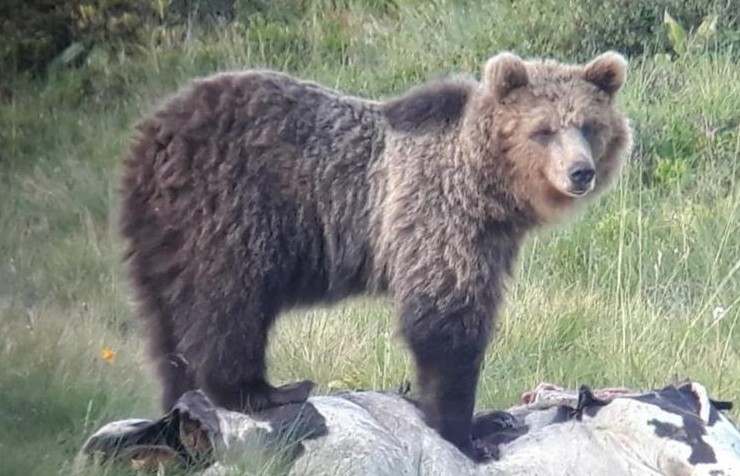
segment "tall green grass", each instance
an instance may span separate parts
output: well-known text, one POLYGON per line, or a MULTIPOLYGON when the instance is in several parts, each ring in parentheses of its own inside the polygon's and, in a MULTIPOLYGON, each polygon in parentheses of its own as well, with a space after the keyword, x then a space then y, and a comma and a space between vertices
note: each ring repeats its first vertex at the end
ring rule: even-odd
MULTIPOLYGON (((205 36, 194 33, 182 41, 175 30, 163 30, 137 58, 96 52, 82 69, 52 70, 44 80, 15 79, 9 95, 0 105, 0 429, 0 475, 68 474, 79 444, 102 422, 132 416, 156 416, 159 389, 143 351, 143 339, 121 263, 121 248, 116 228, 118 166, 135 118, 153 107, 157 100, 194 76, 220 70, 262 65, 282 69, 357 94, 385 97, 435 74, 456 70, 477 74, 484 59, 501 48, 516 48, 517 40, 491 27, 501 13, 496 2, 482 6, 451 2, 407 2, 383 15, 363 2, 349 2, 345 9, 319 4, 292 22, 260 21, 229 26, 205 36), (101 357, 107 347, 117 352, 112 362, 101 357)), ((737 185, 740 154, 740 72, 732 49, 702 51, 674 60, 633 57, 627 87, 620 101, 634 121, 637 143, 635 154, 615 189, 569 224, 539 233, 525 245, 480 383, 479 407, 501 407, 514 403, 522 392, 544 380, 564 384, 657 386, 675 377, 690 377, 705 383, 716 397, 737 400, 740 393, 740 195, 737 185)), ((356 299, 332 307, 293 312, 279 322, 270 349, 270 373, 276 382, 312 377, 323 393, 331 387, 394 388, 413 371, 395 329, 391 305, 384 299, 356 299)))

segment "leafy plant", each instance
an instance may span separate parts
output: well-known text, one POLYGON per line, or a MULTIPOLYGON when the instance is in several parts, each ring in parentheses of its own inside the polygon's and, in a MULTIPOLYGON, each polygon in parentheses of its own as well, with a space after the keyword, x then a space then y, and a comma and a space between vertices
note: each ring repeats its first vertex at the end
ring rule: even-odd
POLYGON ((717 29, 718 14, 713 14, 707 15, 697 29, 689 34, 665 9, 663 19, 666 34, 671 48, 674 53, 679 56, 685 55, 692 47, 704 45, 715 36, 717 29))

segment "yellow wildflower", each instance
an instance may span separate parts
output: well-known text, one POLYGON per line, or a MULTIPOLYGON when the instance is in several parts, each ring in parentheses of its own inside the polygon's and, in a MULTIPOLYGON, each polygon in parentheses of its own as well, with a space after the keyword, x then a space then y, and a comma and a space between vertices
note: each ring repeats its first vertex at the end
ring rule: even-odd
POLYGON ((107 362, 109 363, 113 363, 115 359, 116 355, 116 351, 108 347, 106 347, 102 349, 101 354, 101 358, 107 362))

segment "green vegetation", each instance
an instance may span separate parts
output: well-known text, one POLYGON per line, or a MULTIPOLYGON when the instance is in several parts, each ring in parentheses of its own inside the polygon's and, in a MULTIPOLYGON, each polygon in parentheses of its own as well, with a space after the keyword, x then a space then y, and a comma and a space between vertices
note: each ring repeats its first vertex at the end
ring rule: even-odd
MULTIPOLYGON (((474 2, 447 0, 301 0, 215 2, 221 10, 188 15, 187 1, 129 1, 79 1, 70 12, 45 8, 49 1, 15 2, 17 8, 37 8, 34 26, 15 24, 39 32, 21 45, 0 38, 0 59, 6 67, 0 78, 0 424, 0 475, 69 475, 76 450, 93 429, 110 419, 157 415, 158 388, 146 361, 142 337, 120 261, 121 246, 116 229, 118 166, 134 121, 161 97, 198 74, 254 66, 272 66, 361 95, 388 96, 435 74, 460 70, 476 74, 486 57, 501 49, 578 61, 612 47, 631 54, 631 70, 621 102, 634 121, 637 148, 616 189, 572 224, 542 233, 525 247, 481 382, 479 407, 512 405, 522 392, 544 380, 564 384, 655 386, 675 377, 690 377, 705 383, 717 398, 739 400, 740 386, 740 102, 738 1, 606 1, 594 12, 591 2, 573 0, 474 2), (677 22, 665 29, 664 7, 677 22), (565 10, 576 12, 577 22, 563 21, 565 10)), ((331 387, 394 388, 411 373, 408 358, 395 335, 393 315, 387 301, 360 299, 331 308, 301 312, 280 321, 270 352, 272 378, 278 382, 313 377, 325 392, 331 387)), ((113 474, 109 469, 84 474, 113 474)))

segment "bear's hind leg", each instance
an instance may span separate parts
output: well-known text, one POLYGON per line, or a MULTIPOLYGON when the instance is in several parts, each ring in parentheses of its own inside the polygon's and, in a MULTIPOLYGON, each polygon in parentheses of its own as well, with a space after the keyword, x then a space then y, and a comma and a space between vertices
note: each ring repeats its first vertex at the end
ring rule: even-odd
POLYGON ((239 302, 225 308, 221 306, 220 312, 212 314, 211 318, 201 330, 204 335, 211 335, 207 346, 201 349, 199 358, 200 366, 196 375, 198 384, 217 405, 236 411, 251 412, 292 403, 302 403, 307 399, 315 383, 307 380, 278 387, 272 386, 267 382, 265 357, 269 328, 275 316, 265 312, 265 306, 259 306, 259 300, 243 299, 239 302), (239 310, 237 312, 229 312, 225 309, 239 310))
POLYGON ((188 368, 187 363, 180 354, 169 354, 161 358, 158 364, 159 375, 163 386, 162 407, 166 413, 171 410, 183 394, 196 388, 193 377, 188 368))
POLYGON ((194 377, 184 356, 178 352, 176 342, 172 327, 168 318, 156 305, 156 311, 149 313, 148 323, 149 327, 149 337, 150 353, 155 362, 158 374, 162 387, 161 406, 164 412, 169 412, 181 396, 185 393, 196 388, 194 377))

